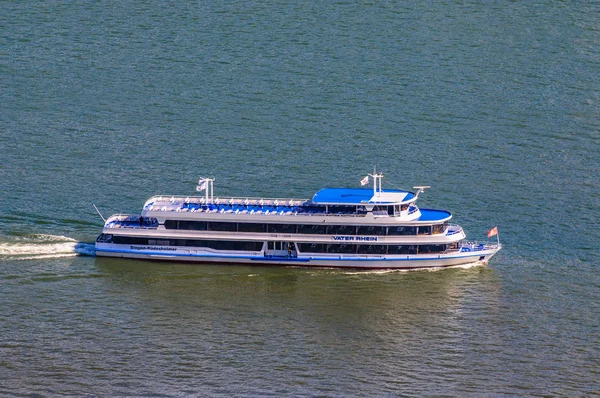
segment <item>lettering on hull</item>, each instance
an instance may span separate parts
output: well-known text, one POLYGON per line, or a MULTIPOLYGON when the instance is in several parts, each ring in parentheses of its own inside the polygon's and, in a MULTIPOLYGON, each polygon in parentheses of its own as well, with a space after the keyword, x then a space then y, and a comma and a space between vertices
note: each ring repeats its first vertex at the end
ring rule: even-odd
POLYGON ((378 237, 360 236, 332 236, 333 240, 338 241, 378 241, 378 237))
POLYGON ((172 247, 166 247, 146 246, 130 246, 131 251, 132 250, 143 250, 162 251, 176 251, 177 249, 178 248, 172 247))

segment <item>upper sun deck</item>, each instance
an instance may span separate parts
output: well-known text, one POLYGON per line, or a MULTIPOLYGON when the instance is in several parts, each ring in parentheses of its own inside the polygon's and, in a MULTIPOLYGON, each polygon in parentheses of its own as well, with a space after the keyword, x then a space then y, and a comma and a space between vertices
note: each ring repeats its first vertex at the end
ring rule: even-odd
MULTIPOLYGON (((201 179, 197 191, 205 191, 205 196, 178 196, 164 195, 151 197, 144 205, 142 212, 144 216, 164 218, 164 212, 190 213, 218 213, 248 215, 279 216, 329 216, 393 218, 397 221, 428 221, 433 222, 444 221, 452 217, 450 213, 442 211, 431 211, 421 212, 415 203, 423 189, 429 187, 414 187, 419 189, 416 194, 412 192, 400 190, 382 190, 381 185, 382 174, 373 173, 373 189, 357 188, 324 188, 317 192, 312 199, 281 199, 228 197, 224 198, 214 197, 213 192, 213 179, 201 179)), ((189 215, 194 218, 202 217, 199 214, 189 215)))
POLYGON ((233 197, 219 198, 211 198, 192 196, 167 196, 161 195, 150 198, 144 205, 143 210, 148 211, 202 212, 210 213, 263 214, 281 214, 281 215, 305 212, 310 210, 310 200, 306 199, 279 199, 257 198, 237 198, 233 197))
POLYGON ((342 188, 324 188, 317 192, 313 197, 312 202, 316 204, 335 205, 366 205, 370 204, 392 205, 406 204, 415 200, 416 196, 414 193, 400 190, 383 190, 374 192, 374 189, 368 189, 356 188, 352 189, 342 188))
POLYGON ((160 196, 154 196, 145 203, 142 211, 151 212, 175 212, 245 214, 268 215, 321 215, 354 216, 358 214, 366 214, 366 208, 359 209, 355 206, 346 205, 328 206, 317 204, 307 199, 280 199, 258 198, 236 198, 232 197, 208 199, 204 197, 160 196))
POLYGON ((314 216, 363 217, 370 213, 379 217, 393 217, 420 222, 442 222, 451 219, 451 213, 443 210, 425 209, 420 209, 414 204, 406 204, 401 207, 399 214, 394 214, 394 209, 386 210, 394 206, 374 206, 370 212, 365 206, 341 205, 322 205, 313 203, 309 200, 289 199, 281 199, 217 198, 213 201, 206 202, 205 198, 197 197, 163 196, 154 196, 147 201, 143 209, 145 215, 151 213, 155 216, 159 213, 167 212, 186 213, 206 213, 275 216, 314 216))

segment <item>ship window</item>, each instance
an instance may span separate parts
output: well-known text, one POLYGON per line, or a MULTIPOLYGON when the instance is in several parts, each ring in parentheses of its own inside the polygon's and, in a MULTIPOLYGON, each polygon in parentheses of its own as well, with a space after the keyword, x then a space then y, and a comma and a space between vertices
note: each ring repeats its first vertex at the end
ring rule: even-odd
POLYGON ((96 241, 99 242, 112 243, 113 239, 113 235, 111 234, 100 234, 96 241))
POLYGON ((164 224, 166 229, 194 230, 206 230, 206 222, 200 221, 186 221, 170 220, 166 220, 164 224))
POLYGON ((444 232, 446 226, 445 222, 444 224, 437 224, 432 226, 432 233, 435 234, 440 234, 444 232))
POLYGON ((416 227, 402 226, 390 226, 388 229, 388 235, 415 235, 416 233, 416 227))
POLYGON ((388 248, 388 254, 401 254, 401 251, 403 246, 401 245, 389 245, 388 248))
POLYGON ((388 248, 388 254, 417 254, 417 247, 413 245, 390 245, 388 248))
POLYGON ((237 250, 250 251, 261 251, 262 249, 263 243, 261 242, 245 241, 240 241, 242 242, 237 242, 238 248, 237 250))
POLYGON ((393 245, 389 247, 388 253, 391 254, 417 254, 418 250, 416 245, 393 245))
POLYGON ((356 213, 359 214, 366 214, 367 212, 367 210, 365 206, 357 206, 356 209, 356 213))
POLYGON ((356 247, 356 245, 346 244, 329 244, 327 250, 328 253, 355 253, 356 247))
POLYGON ((356 212, 356 207, 354 206, 329 206, 329 213, 334 214, 352 214, 356 212))
POLYGON ((354 226, 344 225, 330 225, 326 227, 326 234, 331 235, 355 235, 356 229, 354 226))
POLYGON ((146 238, 137 237, 119 236, 115 235, 114 237, 113 235, 113 242, 117 244, 129 244, 144 245, 148 245, 148 239, 146 238))
POLYGON ((440 253, 444 252, 445 248, 445 245, 420 245, 418 249, 420 254, 421 253, 440 253))
POLYGON ((376 226, 359 226, 358 228, 357 235, 385 235, 386 229, 386 227, 376 226))
POLYGON ((148 245, 157 246, 170 246, 171 244, 172 243, 168 240, 164 240, 150 239, 148 241, 148 245))
POLYGON ((288 244, 287 242, 275 241, 268 241, 267 244, 267 249, 270 250, 276 250, 280 251, 283 250, 287 250, 288 246, 288 244))
POLYGON ((164 224, 166 229, 178 229, 178 221, 176 220, 166 220, 164 224))
POLYGON ((386 254, 386 249, 388 248, 384 245, 358 245, 357 252, 359 254, 386 254))
POLYGON ((299 248, 301 252, 320 253, 325 253, 327 250, 327 245, 325 244, 318 244, 304 243, 300 243, 302 244, 298 244, 298 248, 299 248))
POLYGON ((207 230, 212 231, 223 231, 236 232, 237 228, 237 224, 235 223, 223 222, 208 222, 207 229, 207 230))
POLYGON ((296 226, 292 224, 268 224, 267 232, 272 233, 285 233, 290 234, 295 233, 296 226))
POLYGON ((202 247, 217 250, 244 251, 260 251, 262 248, 263 242, 243 241, 235 241, 213 240, 177 240, 178 245, 192 247, 202 247))
POLYGON ((249 232, 262 233, 266 232, 267 228, 266 224, 254 223, 239 223, 238 226, 238 231, 241 232, 249 232))
POLYGON ((418 229, 418 235, 431 235, 432 230, 431 226, 419 226, 418 229))
POLYGON ((323 225, 298 225, 298 233, 301 234, 325 234, 325 226, 323 225))

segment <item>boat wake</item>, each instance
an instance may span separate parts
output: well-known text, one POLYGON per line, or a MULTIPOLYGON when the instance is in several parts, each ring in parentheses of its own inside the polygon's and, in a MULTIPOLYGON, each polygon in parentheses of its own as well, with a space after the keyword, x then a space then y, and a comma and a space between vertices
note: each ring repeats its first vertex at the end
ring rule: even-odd
POLYGON ((368 270, 346 271, 342 271, 343 274, 348 275, 382 274, 398 273, 421 272, 435 272, 442 271, 450 269, 472 269, 470 268, 485 266, 486 263, 477 261, 477 262, 470 263, 451 266, 441 267, 424 268, 404 269, 388 269, 368 270))
POLYGON ((80 242, 74 239, 63 236, 40 234, 33 234, 19 237, 10 237, 4 241, 0 241, 0 259, 23 260, 30 260, 69 257, 80 255, 87 256, 95 256, 95 247, 93 243, 80 242))

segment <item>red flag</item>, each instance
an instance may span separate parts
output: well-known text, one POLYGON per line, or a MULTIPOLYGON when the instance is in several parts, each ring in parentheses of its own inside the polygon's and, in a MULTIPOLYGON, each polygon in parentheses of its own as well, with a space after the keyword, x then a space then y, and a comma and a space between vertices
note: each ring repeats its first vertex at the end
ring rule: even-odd
POLYGON ((498 230, 497 226, 493 228, 487 232, 487 234, 488 238, 489 238, 498 234, 498 230))

